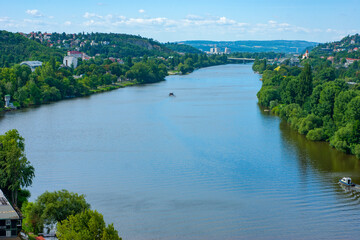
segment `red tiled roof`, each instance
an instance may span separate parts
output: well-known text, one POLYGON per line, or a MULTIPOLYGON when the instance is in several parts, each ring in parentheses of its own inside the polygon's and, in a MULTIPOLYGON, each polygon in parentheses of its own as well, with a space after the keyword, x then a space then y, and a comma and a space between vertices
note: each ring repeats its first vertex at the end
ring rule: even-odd
POLYGON ((39 236, 34 239, 39 240, 44 240, 46 239, 41 236, 39 236))
POLYGON ((73 54, 82 54, 82 52, 76 51, 68 51, 68 53, 73 54))

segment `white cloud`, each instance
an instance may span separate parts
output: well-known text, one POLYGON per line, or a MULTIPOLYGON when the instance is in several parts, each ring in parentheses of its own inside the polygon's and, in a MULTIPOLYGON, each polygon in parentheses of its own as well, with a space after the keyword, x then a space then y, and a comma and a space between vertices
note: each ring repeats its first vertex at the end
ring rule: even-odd
POLYGON ((87 12, 82 16, 85 18, 90 18, 97 17, 99 16, 94 13, 91 13, 87 12))
POLYGON ((34 17, 42 17, 43 15, 40 11, 36 9, 31 9, 33 10, 28 9, 27 11, 26 9, 26 13, 31 16, 34 17))
POLYGON ((294 25, 290 22, 284 22, 272 20, 256 23, 248 23, 226 17, 228 16, 194 15, 191 14, 179 19, 161 16, 155 17, 149 17, 145 14, 138 17, 130 17, 122 15, 102 14, 91 12, 85 12, 82 16, 82 21, 78 22, 74 19, 68 20, 63 20, 49 16, 45 16, 38 9, 26 10, 29 19, 14 19, 4 16, 0 17, 0 26, 7 30, 14 31, 29 32, 35 30, 51 32, 52 31, 56 32, 68 31, 70 25, 73 32, 80 31, 119 32, 144 36, 154 38, 163 41, 178 41, 192 39, 226 40, 249 39, 300 39, 317 41, 338 40, 343 36, 359 32, 359 30, 353 29, 320 28, 316 27, 306 27, 298 25, 294 25))
POLYGON ((142 30, 146 31, 163 32, 184 32, 213 34, 217 35, 224 34, 230 35, 232 31, 236 34, 241 33, 249 33, 254 35, 259 34, 263 35, 281 33, 311 33, 313 30, 294 25, 284 22, 279 23, 278 21, 270 20, 265 23, 251 24, 237 21, 223 16, 219 17, 215 16, 208 16, 204 17, 195 15, 188 15, 182 19, 173 19, 162 17, 149 17, 129 18, 124 16, 100 15, 87 12, 82 16, 87 19, 82 25, 86 27, 96 27, 101 28, 102 31, 113 31, 119 29, 127 29, 138 30, 140 34, 142 30))
POLYGON ((140 9, 138 12, 142 14, 143 13, 145 13, 145 10, 144 9, 140 9))

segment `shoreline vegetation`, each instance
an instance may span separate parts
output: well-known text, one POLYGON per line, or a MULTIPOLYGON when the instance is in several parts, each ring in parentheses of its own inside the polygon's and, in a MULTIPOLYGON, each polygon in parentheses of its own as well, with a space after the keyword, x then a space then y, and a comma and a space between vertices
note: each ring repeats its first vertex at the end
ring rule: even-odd
MULTIPOLYGON (((309 56, 305 54, 299 66, 294 66, 288 61, 281 64, 269 64, 266 59, 261 60, 256 59, 253 65, 253 70, 262 75, 262 86, 260 90, 257 94, 259 104, 269 109, 271 113, 278 116, 289 124, 291 128, 306 136, 307 139, 313 141, 324 141, 329 142, 330 146, 345 153, 355 155, 360 159, 360 65, 358 59, 349 58, 344 49, 340 51, 335 50, 327 51, 332 48, 321 45, 313 49, 309 56)), ((352 49, 356 48, 356 44, 360 45, 360 37, 356 35, 351 37, 347 37, 337 43, 328 43, 338 46, 347 47, 352 49)), ((360 53, 347 50, 352 57, 359 57, 360 53)))
POLYGON ((267 57, 272 58, 281 56, 281 53, 234 53, 230 55, 220 54, 206 54, 190 46, 182 44, 162 44, 153 40, 132 35, 122 34, 89 33, 67 34, 54 33, 50 34, 38 32, 29 34, 0 31, 0 113, 6 111, 49 103, 71 98, 86 96, 96 93, 108 91, 124 87, 164 81, 166 76, 177 74, 187 74, 201 68, 218 65, 227 64, 231 62, 227 57, 244 58, 267 57), (80 50, 83 58, 78 58, 77 68, 63 66, 63 58, 69 50, 80 50), (27 65, 19 65, 20 61, 41 60, 43 64, 32 71, 27 65), (5 95, 7 99, 7 108, 5 108, 5 95))
MULTIPOLYGON (((42 66, 37 68, 32 73, 28 66, 13 65, 13 67, 0 69, 0 106, 5 106, 4 95, 10 95, 12 104, 17 108, 24 108, 71 98, 86 96, 96 93, 104 92, 129 86, 160 82, 165 80, 165 77, 169 75, 186 74, 203 67, 213 66, 228 63, 226 56, 222 55, 208 57, 207 55, 188 54, 172 58, 169 62, 163 59, 155 59, 146 57, 134 59, 128 58, 127 63, 122 64, 109 62, 109 60, 96 59, 82 62, 76 69, 61 67, 59 62, 52 58, 42 66)), ((12 109, 0 108, 0 112, 12 109)))

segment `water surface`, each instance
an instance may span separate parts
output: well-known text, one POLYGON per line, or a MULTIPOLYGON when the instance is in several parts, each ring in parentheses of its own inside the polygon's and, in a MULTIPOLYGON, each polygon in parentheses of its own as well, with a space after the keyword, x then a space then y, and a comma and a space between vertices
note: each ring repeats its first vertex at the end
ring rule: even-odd
POLYGON ((31 191, 33 200, 43 192, 64 189, 84 194, 92 207, 102 213, 108 223, 113 222, 123 239, 357 239, 360 234, 360 215, 359 194, 342 188, 336 183, 340 177, 349 176, 360 183, 360 165, 355 158, 333 150, 325 143, 308 142, 304 137, 289 129, 287 124, 261 110, 257 104, 256 94, 261 86, 258 75, 253 73, 250 65, 228 65, 202 69, 185 76, 169 76, 165 82, 150 85, 125 88, 84 98, 68 100, 30 109, 8 113, 0 118, 0 133, 16 127, 26 140, 26 154, 37 171, 31 191), (168 97, 168 92, 174 92, 177 97, 168 97))

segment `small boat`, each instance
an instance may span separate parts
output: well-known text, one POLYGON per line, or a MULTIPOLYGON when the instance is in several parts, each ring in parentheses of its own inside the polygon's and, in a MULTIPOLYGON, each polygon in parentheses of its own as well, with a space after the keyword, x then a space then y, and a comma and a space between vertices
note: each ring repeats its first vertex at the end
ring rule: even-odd
POLYGON ((352 182, 351 178, 349 177, 343 177, 340 181, 339 179, 339 183, 345 185, 345 186, 354 187, 356 186, 356 184, 352 182))
POLYGON ((170 91, 169 96, 175 96, 173 92, 171 92, 170 91))

